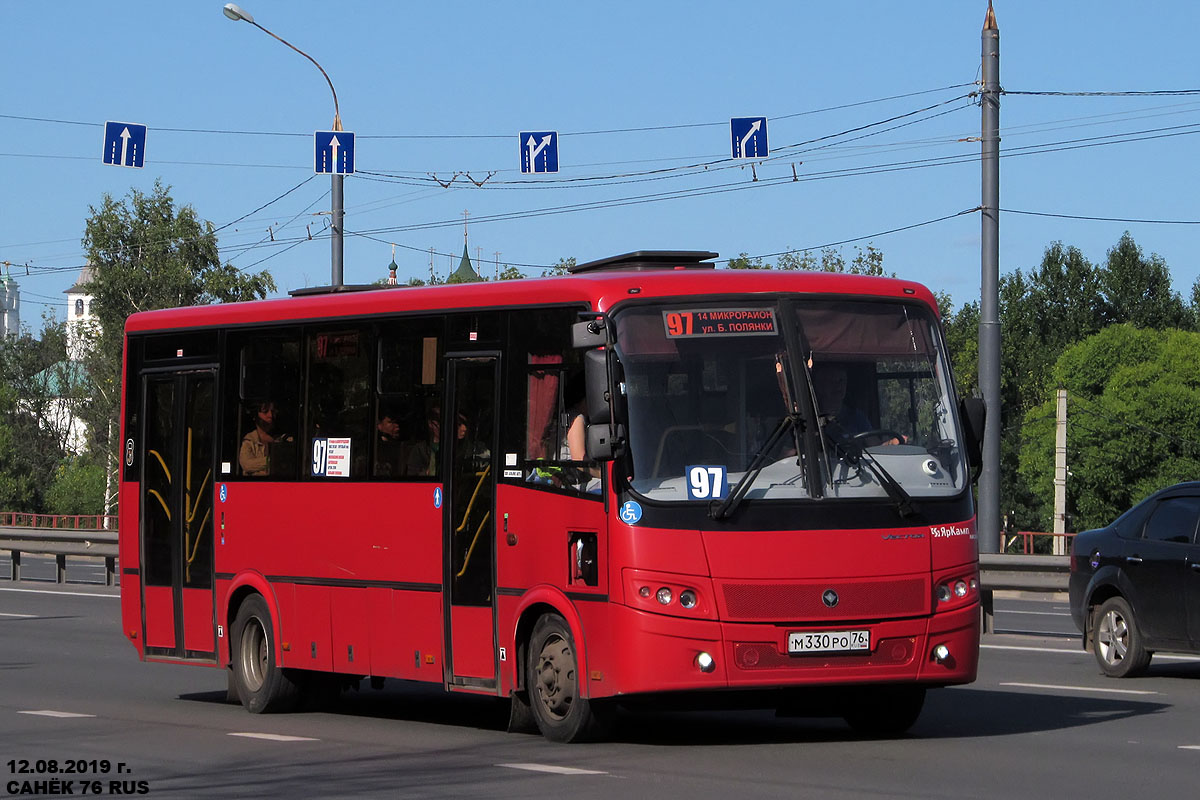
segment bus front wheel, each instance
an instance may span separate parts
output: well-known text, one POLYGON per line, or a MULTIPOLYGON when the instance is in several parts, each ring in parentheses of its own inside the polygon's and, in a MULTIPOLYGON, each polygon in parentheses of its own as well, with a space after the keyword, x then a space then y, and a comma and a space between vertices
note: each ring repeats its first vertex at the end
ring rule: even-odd
POLYGON ((232 628, 233 661, 232 668, 237 695, 246 709, 252 713, 262 713, 288 710, 296 705, 300 689, 289 672, 276 664, 273 625, 266 602, 258 595, 252 595, 243 602, 239 609, 232 628))
POLYGON ((539 618, 532 631, 527 666, 527 685, 529 701, 538 728, 546 739, 558 742, 571 742, 593 740, 604 737, 611 729, 614 709, 610 700, 588 700, 581 696, 582 680, 579 674, 575 643, 565 620, 557 614, 548 614, 539 618))
POLYGON ((864 736, 877 737, 899 736, 908 730, 916 721, 922 710, 926 692, 924 686, 876 686, 853 690, 849 708, 844 712, 844 719, 856 733, 864 736))

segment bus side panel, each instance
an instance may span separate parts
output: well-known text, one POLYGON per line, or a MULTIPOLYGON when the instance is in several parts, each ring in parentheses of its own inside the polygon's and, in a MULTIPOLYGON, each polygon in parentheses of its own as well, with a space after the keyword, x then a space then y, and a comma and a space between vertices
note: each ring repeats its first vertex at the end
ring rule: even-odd
POLYGON ((337 587, 331 590, 331 601, 332 619, 336 621, 332 629, 332 655, 333 669, 338 672, 356 674, 371 674, 371 660, 368 613, 369 590, 362 588, 337 587))
POLYGON ((142 609, 139 540, 139 505, 140 485, 133 481, 122 481, 119 497, 118 545, 118 566, 121 571, 120 580, 122 622, 125 633, 141 654, 143 643, 141 639, 142 623, 142 609))
POLYGON ((597 669, 604 669, 603 661, 612 650, 594 647, 592 638, 608 628, 604 611, 610 588, 608 534, 603 503, 593 499, 502 483, 497 486, 497 509, 500 525, 497 533, 498 647, 504 650, 504 660, 500 666, 500 693, 506 695, 514 689, 518 668, 516 633, 519 609, 525 605, 520 597, 536 586, 551 586, 570 597, 579 614, 593 617, 598 622, 594 630, 585 627, 583 647, 588 659, 599 659, 597 669), (581 575, 572 545, 573 537, 586 536, 589 549, 594 538, 596 563, 587 565, 581 575), (587 614, 589 609, 598 609, 597 613, 587 614))
POLYGON ((292 624, 285 626, 290 642, 290 653, 284 652, 284 666, 323 671, 332 671, 330 595, 330 587, 298 584, 294 588, 294 605, 290 614, 282 605, 284 593, 280 594, 281 603, 280 616, 290 618, 292 624))
POLYGON ((398 660, 395 667, 379 673, 406 679, 442 682, 444 677, 442 672, 444 635, 443 630, 443 596, 441 592, 414 591, 397 590, 392 593, 392 622, 387 630, 391 638, 388 652, 393 652, 398 660))

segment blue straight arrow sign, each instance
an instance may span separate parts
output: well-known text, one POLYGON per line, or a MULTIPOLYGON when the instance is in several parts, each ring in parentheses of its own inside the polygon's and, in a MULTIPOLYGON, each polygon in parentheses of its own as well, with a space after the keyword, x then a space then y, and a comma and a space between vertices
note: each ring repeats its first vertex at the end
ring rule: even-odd
POLYGON ((319 131, 314 133, 315 155, 315 173, 320 174, 354 174, 354 133, 347 131, 319 131))
POLYGON ((104 144, 102 156, 104 164, 135 168, 142 168, 144 164, 144 154, 147 135, 147 125, 109 121, 105 123, 104 144))

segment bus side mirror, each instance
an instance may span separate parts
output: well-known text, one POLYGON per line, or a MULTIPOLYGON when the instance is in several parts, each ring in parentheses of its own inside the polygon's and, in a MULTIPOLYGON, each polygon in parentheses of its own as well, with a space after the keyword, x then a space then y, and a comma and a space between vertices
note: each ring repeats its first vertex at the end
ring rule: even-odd
POLYGON ((606 346, 605 322, 601 319, 596 319, 576 323, 571 326, 572 345, 573 349, 594 348, 606 346))
POLYGON ((612 418, 608 376, 608 350, 592 349, 584 353, 587 418, 590 423, 607 425, 612 418))
POLYGON ((974 474, 973 480, 977 480, 982 467, 982 450, 986 413, 986 407, 983 400, 977 397, 967 397, 960 400, 959 408, 961 420, 963 424, 964 448, 969 463, 974 474))
POLYGON ((586 453, 589 460, 602 461, 612 460, 618 455, 625 440, 625 427, 619 424, 610 427, 608 423, 602 424, 589 424, 586 428, 586 453))

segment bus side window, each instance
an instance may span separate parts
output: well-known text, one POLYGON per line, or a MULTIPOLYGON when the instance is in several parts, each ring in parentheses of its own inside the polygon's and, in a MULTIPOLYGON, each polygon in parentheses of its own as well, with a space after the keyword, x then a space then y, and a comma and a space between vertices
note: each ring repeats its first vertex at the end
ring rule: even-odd
POLYGON ((296 480, 298 468, 300 348, 298 332, 288 335, 248 332, 236 338, 231 336, 230 352, 236 353, 237 378, 229 383, 237 392, 229 406, 233 411, 225 441, 232 439, 233 455, 222 459, 236 463, 235 474, 243 477, 276 480, 296 480))
POLYGON ((374 478, 427 480, 437 475, 441 445, 441 409, 444 381, 443 359, 445 323, 443 317, 401 320, 381 326, 378 343, 376 392, 374 398, 375 429, 372 434, 371 472, 374 478))
POLYGON ((371 389, 372 337, 367 329, 314 330, 307 338, 307 371, 306 440, 302 452, 306 455, 307 474, 314 477, 365 479, 367 475, 371 437, 375 424, 372 420, 371 389))

